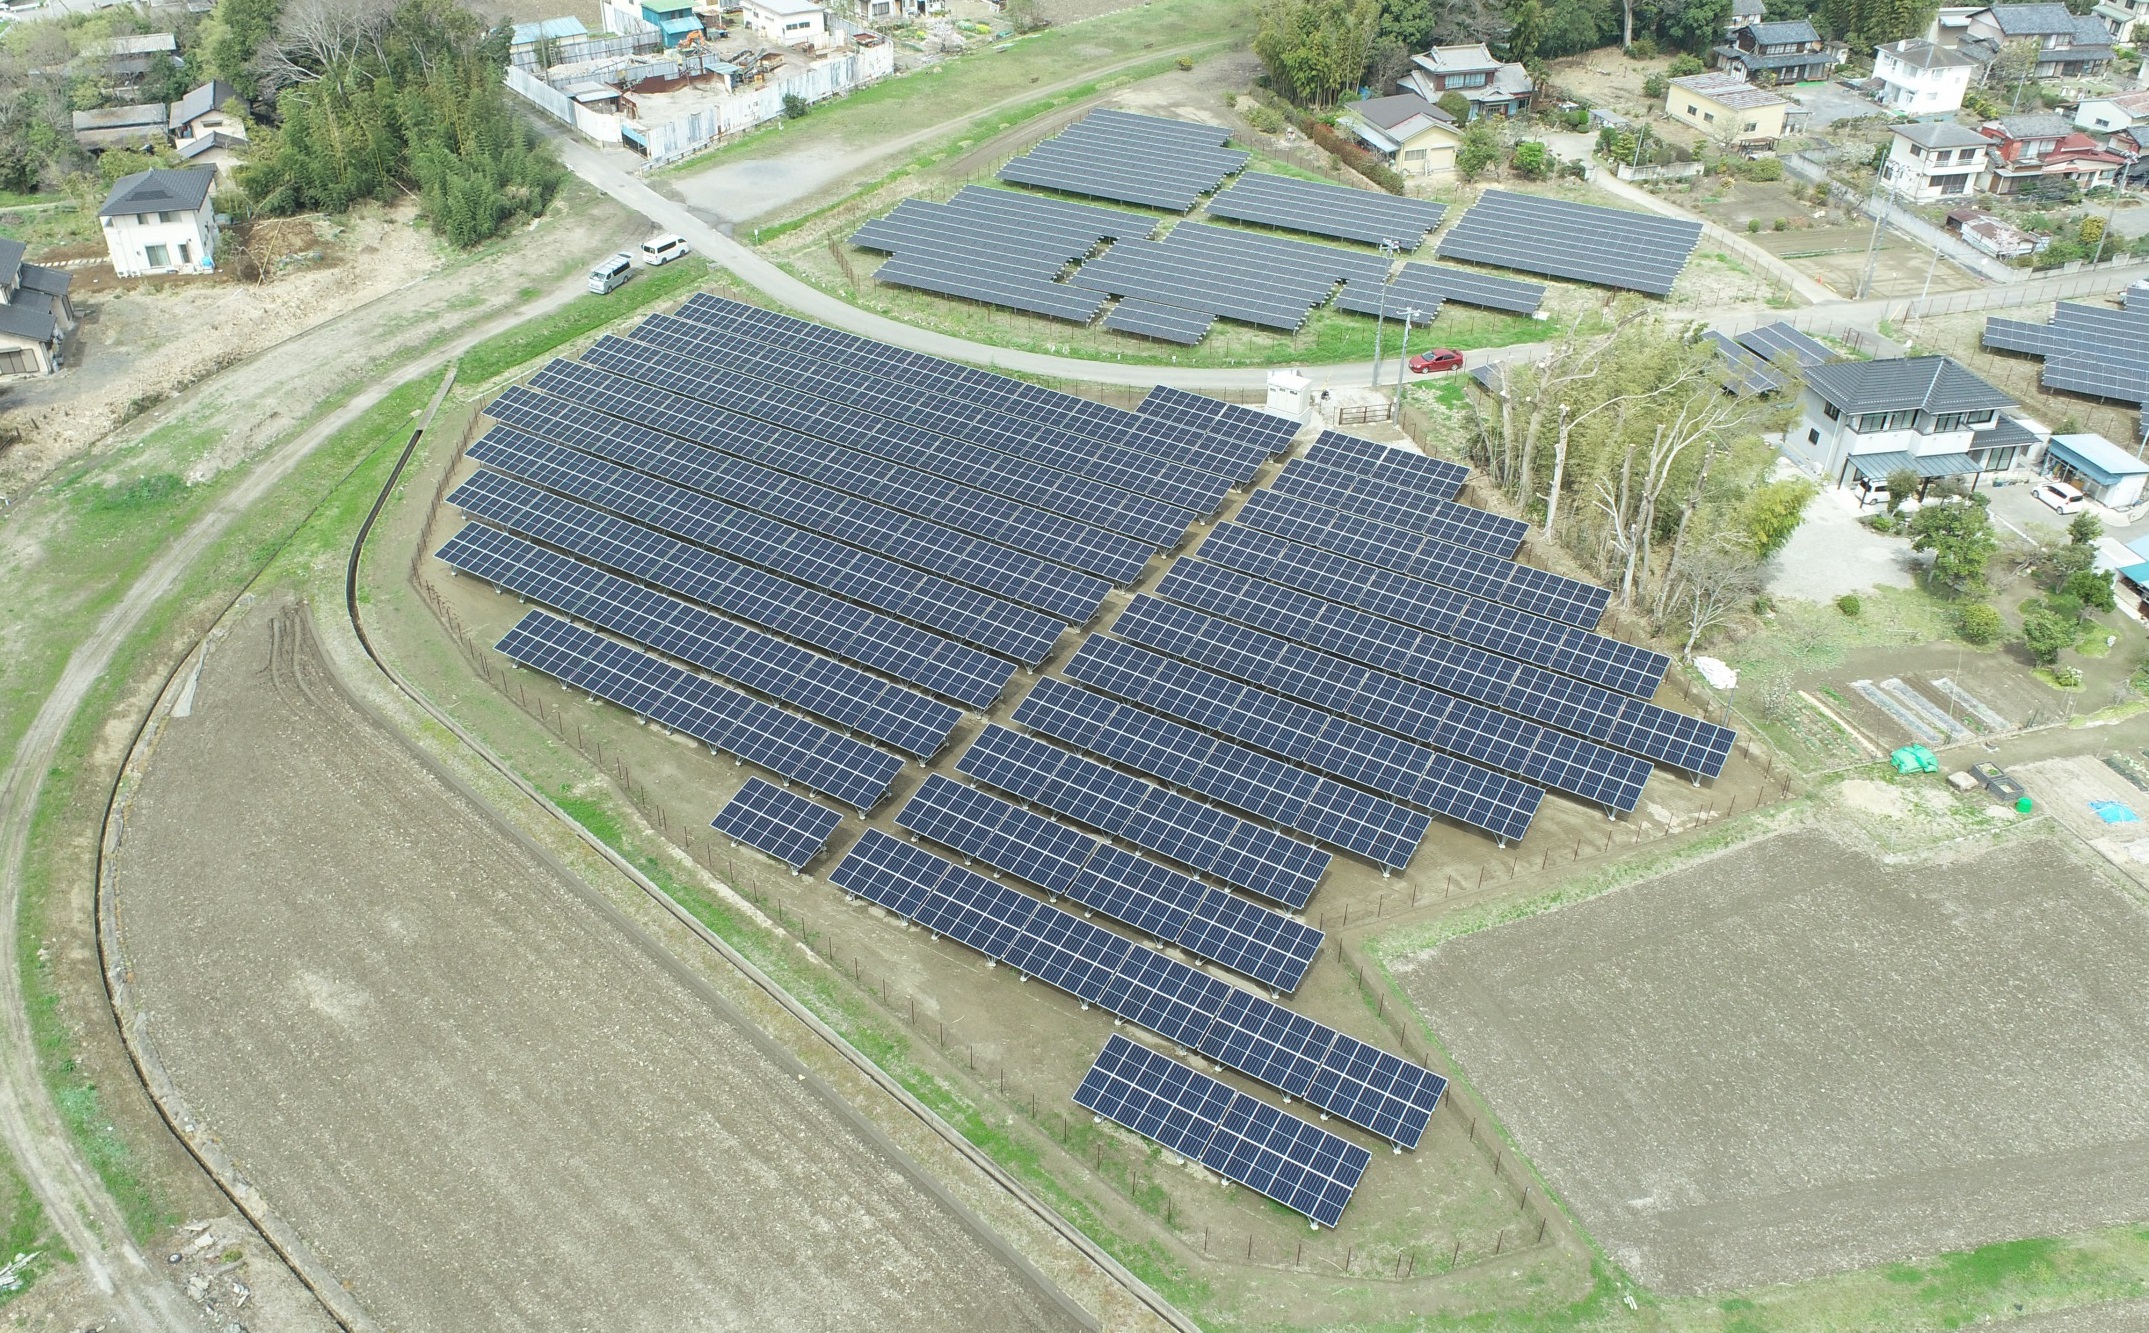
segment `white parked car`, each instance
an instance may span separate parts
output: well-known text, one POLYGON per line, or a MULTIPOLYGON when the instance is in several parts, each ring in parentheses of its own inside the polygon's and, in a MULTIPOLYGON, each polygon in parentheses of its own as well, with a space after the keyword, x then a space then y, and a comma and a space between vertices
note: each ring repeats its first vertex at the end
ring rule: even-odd
POLYGON ((690 249, 682 237, 672 234, 663 234, 646 240, 641 247, 641 257, 645 266, 655 267, 687 255, 690 249))
POLYGON ((2048 480, 2038 484, 2033 493, 2035 498, 2061 515, 2071 515, 2081 512, 2087 503, 2083 493, 2072 485, 2062 481, 2048 480))

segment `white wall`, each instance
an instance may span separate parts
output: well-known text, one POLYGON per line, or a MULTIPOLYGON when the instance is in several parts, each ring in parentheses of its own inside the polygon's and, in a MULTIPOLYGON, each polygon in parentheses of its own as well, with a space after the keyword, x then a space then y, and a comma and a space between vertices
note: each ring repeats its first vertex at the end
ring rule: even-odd
POLYGON ((130 215, 102 219, 104 235, 116 273, 124 278, 162 273, 205 273, 213 270, 218 231, 214 219, 213 202, 206 201, 198 212, 172 215, 174 221, 157 221, 158 215, 130 215), (162 247, 161 258, 151 253, 153 247, 162 247))
POLYGON ((1931 70, 1909 67, 1883 51, 1877 58, 1875 73, 1887 86, 1882 98, 1884 105, 1912 116, 1952 112, 1960 109, 1971 71, 1966 66, 1931 70))

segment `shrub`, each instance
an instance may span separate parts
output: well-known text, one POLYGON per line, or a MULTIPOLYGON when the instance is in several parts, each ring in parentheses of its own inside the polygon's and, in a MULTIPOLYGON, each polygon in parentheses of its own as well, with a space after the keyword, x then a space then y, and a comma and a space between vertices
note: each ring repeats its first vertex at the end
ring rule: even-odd
POLYGON ((1437 103, 1440 109, 1446 113, 1459 125, 1470 120, 1470 106, 1466 97, 1459 91, 1443 92, 1437 103))
POLYGON ((1626 54, 1631 58, 1637 60, 1653 59, 1659 54, 1656 42, 1647 35, 1636 39, 1627 49, 1626 54))
POLYGON ((1550 154, 1543 143, 1536 141, 1525 141, 1516 145, 1511 158, 1511 166, 1523 179, 1540 180, 1552 175, 1557 166, 1557 159, 1550 154))
POLYGON ((1194 62, 1191 57, 1182 55, 1174 61, 1176 68, 1182 71, 1191 71, 1194 67, 1194 62))
POLYGON ((2110 573, 2084 569, 2071 574, 2059 590, 2063 595, 2078 601, 2085 607, 2102 612, 2115 610, 2116 600, 2110 573))
POLYGON ((2023 620, 2024 643, 2038 664, 2050 667, 2057 663, 2060 653, 2074 645, 2078 633, 2074 618, 2056 613, 2050 609, 2032 604, 2025 609, 2023 620))
POLYGON ((1642 87, 1643 96, 1652 101, 1660 100, 1666 96, 1669 86, 1667 78, 1662 73, 1652 73, 1645 78, 1642 87))
POLYGON ((1255 129, 1268 134, 1276 134, 1282 132, 1286 126, 1285 118, 1275 109, 1265 104, 1257 104, 1246 113, 1246 119, 1255 129))
POLYGON ((1958 614, 1957 629, 1961 638, 1972 645, 1987 646, 1999 640, 2004 628, 2004 623, 1999 612, 1991 604, 1979 602, 1965 605, 1958 614))
POLYGON ((782 113, 785 119, 792 120, 803 118, 810 110, 810 103, 804 98, 794 93, 787 93, 782 96, 782 113))
POLYGON ((2079 688, 2084 681, 2080 669, 2070 666, 2055 666, 2050 669, 2049 673, 2055 685, 2068 689, 2079 688))
POLYGON ((1789 219, 1786 217, 1777 217, 1772 224, 1772 230, 1778 232, 1788 231, 1789 227, 1789 219))
POLYGON ((1750 218, 1746 224, 1746 231, 1750 234, 1758 234, 1761 230, 1761 221, 1757 218, 1750 218))
POLYGON ((1835 606, 1845 617, 1856 618, 1861 614, 1862 606, 1860 598, 1855 594, 1844 594, 1836 600, 1835 606))
POLYGON ((1736 174, 1746 180, 1763 183, 1780 181, 1784 173, 1782 162, 1776 158, 1770 157, 1750 160, 1742 159, 1737 160, 1734 167, 1736 174))
POLYGON ((1689 53, 1682 53, 1672 60, 1667 70, 1669 77, 1684 77, 1702 73, 1705 67, 1700 57, 1689 53))

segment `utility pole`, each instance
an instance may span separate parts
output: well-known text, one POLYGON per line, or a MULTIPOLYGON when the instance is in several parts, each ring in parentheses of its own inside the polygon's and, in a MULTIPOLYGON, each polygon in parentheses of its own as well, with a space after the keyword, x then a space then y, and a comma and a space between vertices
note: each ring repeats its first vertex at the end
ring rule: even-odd
POLYGON ((1854 299, 1862 300, 1867 296, 1877 263, 1877 258, 1886 210, 1877 181, 1874 190, 1869 197, 1869 205, 1873 213, 1873 229, 1871 234, 1866 262, 1854 299))
POLYGON ((1372 387, 1377 391, 1379 385, 1383 356, 1382 344, 1384 332, 1385 300, 1389 282, 1388 266, 1397 247, 1396 242, 1390 239, 1383 239, 1379 244, 1384 263, 1377 313, 1375 357, 1372 372, 1372 387))

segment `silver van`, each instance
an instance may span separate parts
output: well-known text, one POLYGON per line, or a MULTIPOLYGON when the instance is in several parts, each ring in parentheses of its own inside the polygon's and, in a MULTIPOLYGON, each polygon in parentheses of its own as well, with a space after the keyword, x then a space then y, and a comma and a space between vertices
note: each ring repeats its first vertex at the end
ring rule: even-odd
POLYGON ((624 251, 613 255, 600 262, 591 269, 588 280, 588 289, 597 294, 606 294, 616 289, 628 281, 633 271, 632 257, 624 251))

